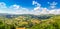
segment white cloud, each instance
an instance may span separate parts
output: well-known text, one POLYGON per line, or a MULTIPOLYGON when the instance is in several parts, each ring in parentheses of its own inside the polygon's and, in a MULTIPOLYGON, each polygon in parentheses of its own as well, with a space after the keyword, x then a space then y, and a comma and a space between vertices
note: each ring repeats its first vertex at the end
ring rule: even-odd
POLYGON ((57 11, 55 10, 50 10, 49 13, 52 14, 56 14, 57 11))
POLYGON ((0 9, 3 8, 7 8, 5 3, 4 2, 0 2, 0 9))
MULTIPOLYGON (((54 9, 50 10, 46 8, 41 7, 41 4, 37 3, 39 2, 33 1, 33 5, 37 6, 33 9, 35 10, 30 10, 26 8, 24 8, 16 4, 15 5, 11 5, 8 9, 5 3, 1 2, 0 5, 0 13, 4 13, 15 14, 32 14, 36 15, 45 14, 60 14, 60 9, 54 9)), ((55 4, 53 4, 53 5, 57 5, 55 4)), ((52 4, 51 4, 51 5, 52 5, 52 4)))
POLYGON ((11 6, 10 5, 10 9, 19 9, 20 7, 21 6, 15 4, 11 6))
POLYGON ((51 2, 53 3, 48 2, 48 5, 49 3, 51 8, 55 8, 58 3, 56 2, 51 2))
POLYGON ((52 9, 54 10, 50 10, 49 13, 50 14, 56 14, 54 15, 59 14, 60 14, 60 9, 52 9))
POLYGON ((39 8, 41 7, 37 7, 33 9, 36 11, 41 9, 39 8))
POLYGON ((57 5, 57 2, 53 2, 49 5, 57 5))
POLYGON ((41 4, 37 3, 39 2, 33 1, 32 4, 33 5, 37 6, 33 9, 36 11, 40 10, 41 4))
POLYGON ((33 1, 32 5, 36 5, 38 7, 42 6, 40 5, 42 4, 37 3, 39 2, 33 1))
POLYGON ((49 14, 49 12, 47 8, 42 8, 41 14, 49 14))

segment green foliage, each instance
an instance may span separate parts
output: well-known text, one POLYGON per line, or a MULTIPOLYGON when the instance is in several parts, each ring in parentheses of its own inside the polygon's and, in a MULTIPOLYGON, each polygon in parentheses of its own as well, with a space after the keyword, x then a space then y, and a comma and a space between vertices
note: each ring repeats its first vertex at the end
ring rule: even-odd
MULTIPOLYGON (((19 16, 14 18, 14 17, 10 19, 10 18, 6 18, 6 17, 0 17, 0 29, 16 29, 16 27, 26 27, 26 29, 60 29, 60 15, 46 15, 47 18, 48 16, 53 16, 50 18, 49 19, 41 20, 39 19, 39 15, 38 16, 35 16, 35 15, 24 15, 22 16, 22 15, 19 16), (36 23, 36 22, 38 22, 36 23), (33 17, 33 18, 32 18, 33 17), (38 23, 38 24, 37 24, 38 23)), ((44 15, 44 18, 45 18, 45 15, 44 15)), ((43 15, 42 16, 43 16, 43 15)))

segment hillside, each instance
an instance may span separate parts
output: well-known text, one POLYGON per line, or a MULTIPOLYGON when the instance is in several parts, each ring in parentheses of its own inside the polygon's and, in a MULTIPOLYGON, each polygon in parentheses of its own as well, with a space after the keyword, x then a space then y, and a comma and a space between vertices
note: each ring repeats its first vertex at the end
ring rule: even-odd
POLYGON ((19 28, 32 29, 60 29, 60 15, 34 15, 28 14, 25 14, 21 15, 6 15, 2 16, 4 15, 0 16, 0 29, 14 29, 19 28))

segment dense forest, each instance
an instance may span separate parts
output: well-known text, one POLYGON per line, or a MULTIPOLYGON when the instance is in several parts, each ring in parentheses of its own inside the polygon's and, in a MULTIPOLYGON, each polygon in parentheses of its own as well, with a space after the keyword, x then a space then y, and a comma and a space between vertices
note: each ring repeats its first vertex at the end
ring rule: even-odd
POLYGON ((22 28, 27 29, 60 29, 60 15, 32 15, 28 14, 25 14, 21 15, 0 15, 0 29, 17 29, 19 28, 22 29, 20 28, 24 29, 22 28))

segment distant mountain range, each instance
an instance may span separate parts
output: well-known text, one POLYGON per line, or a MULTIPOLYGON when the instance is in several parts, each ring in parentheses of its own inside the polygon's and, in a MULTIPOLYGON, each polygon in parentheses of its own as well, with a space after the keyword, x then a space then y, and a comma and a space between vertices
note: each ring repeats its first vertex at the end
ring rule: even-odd
POLYGON ((31 16, 31 18, 43 19, 48 19, 52 17, 53 15, 52 14, 46 15, 48 14, 44 15, 39 15, 27 14, 12 14, 4 13, 0 13, 0 16, 3 16, 7 18, 12 18, 20 16, 23 16, 27 17, 31 16))

